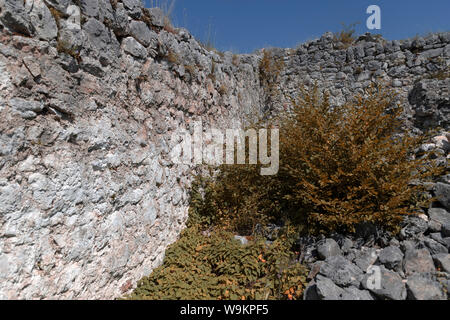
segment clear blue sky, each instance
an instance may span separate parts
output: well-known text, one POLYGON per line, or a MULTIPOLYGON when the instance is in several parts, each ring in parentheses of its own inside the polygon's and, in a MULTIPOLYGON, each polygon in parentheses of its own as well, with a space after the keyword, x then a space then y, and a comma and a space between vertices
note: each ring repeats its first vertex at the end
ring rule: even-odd
MULTIPOLYGON (((450 31, 450 0, 287 0, 176 0, 172 16, 172 20, 176 26, 185 27, 199 39, 206 41, 210 34, 216 48, 241 53, 251 52, 262 47, 294 47, 298 44, 319 37, 327 31, 339 31, 342 23, 350 24, 356 22, 360 22, 356 29, 359 35, 368 31, 366 27, 366 21, 369 16, 366 12, 367 7, 372 4, 380 5, 382 17, 382 29, 374 33, 381 33, 385 39, 402 39, 437 31, 450 31)), ((158 0, 164 4, 172 0, 158 0)), ((148 5, 151 0, 146 0, 148 5)))

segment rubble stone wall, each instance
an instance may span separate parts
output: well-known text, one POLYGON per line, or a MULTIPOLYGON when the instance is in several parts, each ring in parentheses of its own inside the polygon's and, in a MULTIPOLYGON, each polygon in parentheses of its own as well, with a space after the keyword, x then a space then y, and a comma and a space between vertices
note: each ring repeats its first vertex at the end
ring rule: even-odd
POLYGON ((344 49, 329 34, 294 49, 271 49, 275 57, 285 60, 285 67, 280 77, 279 88, 282 93, 279 103, 267 102, 267 94, 260 82, 259 63, 264 51, 243 55, 206 50, 186 29, 170 27, 160 9, 143 9, 140 0, 111 1, 107 0, 0 0, 0 299, 111 299, 128 292, 139 279, 161 264, 165 249, 176 240, 186 223, 192 167, 171 163, 170 153, 176 143, 169 138, 181 129, 192 130, 195 121, 202 120, 205 126, 220 128, 238 128, 249 118, 268 108, 274 109, 285 104, 287 95, 294 93, 298 84, 310 85, 315 81, 331 91, 337 103, 379 78, 389 82, 411 100, 411 119, 418 126, 448 126, 449 80, 420 80, 448 67, 450 54, 450 33, 434 34, 428 37, 398 42, 364 37, 352 47, 344 49))

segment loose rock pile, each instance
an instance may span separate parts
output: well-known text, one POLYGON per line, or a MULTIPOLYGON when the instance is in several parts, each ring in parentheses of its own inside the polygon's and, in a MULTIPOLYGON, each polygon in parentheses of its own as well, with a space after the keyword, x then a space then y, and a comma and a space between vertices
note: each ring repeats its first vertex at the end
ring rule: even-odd
MULTIPOLYGON (((370 225, 366 225, 358 227, 355 237, 336 234, 327 239, 309 238, 301 238, 299 242, 304 253, 301 260, 309 265, 311 270, 309 277, 311 281, 305 293, 304 300, 406 300, 447 300, 450 283, 450 205, 449 200, 450 192, 449 175, 443 175, 439 182, 428 185, 429 196, 438 199, 422 215, 405 217, 401 232, 396 238, 370 225)), ((423 146, 423 148, 434 148, 441 157, 445 166, 449 154, 448 143, 450 137, 448 133, 432 139, 436 143, 423 146)))

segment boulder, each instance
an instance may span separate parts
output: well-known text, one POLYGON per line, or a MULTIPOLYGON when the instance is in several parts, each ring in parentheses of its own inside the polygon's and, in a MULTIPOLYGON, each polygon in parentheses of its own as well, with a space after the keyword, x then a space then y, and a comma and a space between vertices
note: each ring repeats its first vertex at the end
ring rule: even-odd
POLYGON ((430 221, 429 223, 435 223, 436 227, 432 228, 433 230, 437 232, 441 231, 442 225, 449 224, 450 224, 450 214, 447 210, 440 208, 429 208, 428 213, 430 221))
POLYGON ((11 107, 13 111, 13 112, 21 116, 22 118, 27 119, 32 119, 36 117, 38 112, 40 112, 44 109, 44 105, 42 102, 34 101, 30 101, 20 98, 14 98, 9 101, 10 108, 11 107))
POLYGON ((363 272, 360 268, 353 264, 342 256, 332 256, 327 258, 321 266, 319 273, 324 276, 330 279, 337 285, 345 287, 352 286, 350 285, 358 286, 363 276, 363 272))
POLYGON ((331 239, 326 239, 324 242, 317 247, 317 252, 320 259, 324 260, 330 257, 338 255, 341 255, 341 251, 339 246, 335 240, 331 239))
POLYGON ((437 267, 442 271, 447 272, 445 273, 450 273, 450 254, 446 253, 442 253, 433 256, 433 259, 437 267))
POLYGON ((405 252, 416 249, 417 245, 415 241, 409 240, 405 240, 400 243, 400 247, 403 252, 405 252))
POLYGON ((143 46, 133 38, 131 37, 126 37, 122 42, 122 46, 124 51, 135 57, 135 58, 144 59, 147 57, 147 51, 144 46, 143 46))
POLYGON ((447 128, 450 123, 450 113, 448 113, 449 103, 448 94, 445 94, 448 90, 450 79, 439 80, 437 79, 425 79, 416 83, 414 87, 410 92, 408 98, 414 112, 413 116, 414 126, 420 129, 426 129, 438 127, 447 128))
POLYGON ((404 219, 403 223, 404 227, 401 232, 404 237, 406 238, 422 234, 426 232, 428 228, 428 225, 427 221, 420 217, 414 216, 408 216, 404 219))
POLYGON ((133 18, 134 19, 139 19, 142 15, 142 10, 143 6, 142 1, 138 0, 122 0, 124 7, 128 12, 129 16, 133 18))
POLYGON ((23 1, 11 0, 0 0, 0 22, 11 31, 15 32, 29 36, 33 35, 34 31, 33 25, 30 23, 29 18, 26 14, 23 1))
POLYGON ((56 9, 61 12, 66 12, 68 6, 72 4, 72 0, 46 0, 50 5, 52 7, 56 9))
POLYGON ((304 300, 342 300, 342 296, 346 293, 343 289, 333 283, 333 281, 325 277, 318 275, 315 281, 309 285, 305 291, 304 300))
POLYGON ((36 35, 40 39, 46 41, 50 41, 57 38, 58 28, 55 20, 47 6, 43 0, 26 0, 25 5, 25 9, 29 16, 36 35))
POLYGON ((431 273, 435 271, 433 260, 428 250, 426 249, 417 249, 415 250, 411 250, 406 252, 403 264, 403 267, 406 275, 410 275, 414 273, 425 273, 429 272, 431 273))
POLYGON ((443 245, 448 249, 450 249, 450 237, 447 237, 443 238, 441 233, 440 232, 438 233, 432 233, 428 236, 430 236, 430 238, 443 245))
POLYGON ((437 241, 429 238, 428 238, 424 240, 424 244, 429 251, 431 255, 433 255, 441 253, 448 253, 448 249, 443 245, 437 241))
POLYGON ((442 225, 441 232, 443 237, 450 237, 450 224, 448 223, 442 225))
POLYGON ((448 153, 450 150, 450 142, 448 139, 447 135, 439 135, 441 136, 437 136, 432 139, 434 144, 439 148, 443 150, 448 153))
MULTIPOLYGON (((112 7, 111 2, 110 0, 98 0, 99 12, 99 20, 101 21, 105 21, 106 19, 112 22, 113 22, 115 13, 115 11, 112 7)), ((120 3, 116 4, 119 5, 119 4, 120 3)), ((85 0, 87 1, 89 0, 85 0)))
POLYGON ((309 266, 310 271, 307 278, 308 281, 313 280, 317 275, 320 271, 320 269, 322 265, 324 262, 322 261, 318 261, 309 266))
POLYGON ((373 296, 372 296, 368 290, 361 290, 353 286, 344 289, 344 292, 341 297, 341 300, 374 300, 373 296))
POLYGON ((378 256, 377 251, 373 248, 363 248, 362 250, 358 251, 355 255, 354 263, 363 271, 367 271, 368 268, 375 263, 378 258, 378 256))
POLYGON ((140 43, 144 46, 147 47, 151 46, 158 38, 157 34, 149 29, 146 23, 145 23, 141 21, 132 21, 130 25, 130 34, 140 43))
POLYGON ((442 288, 440 284, 426 275, 419 274, 415 274, 409 277, 408 277, 406 285, 408 294, 408 300, 445 300, 446 298, 442 288))
POLYGON ((115 34, 124 37, 129 35, 129 18, 126 10, 124 7, 123 3, 118 3, 114 11, 114 17, 113 21, 110 22, 110 26, 114 31, 115 34))
POLYGON ((379 255, 379 259, 380 263, 384 265, 387 268, 393 270, 397 270, 401 268, 404 255, 403 254, 399 248, 394 246, 390 246, 385 248, 381 251, 379 255))
POLYGON ((86 45, 88 45, 88 50, 91 56, 97 58, 104 66, 112 63, 117 60, 120 55, 120 45, 112 31, 107 28, 104 24, 93 18, 90 18, 83 26, 83 31, 87 34, 88 42, 86 45))
MULTIPOLYGON (((435 192, 437 200, 448 210, 450 210, 450 184, 438 182, 436 185, 435 192)), ((450 219, 450 214, 447 215, 449 215, 448 219, 450 219)))
POLYGON ((82 14, 88 17, 98 17, 100 9, 99 4, 99 0, 80 0, 80 7, 82 14))
POLYGON ((379 298, 383 300, 405 300, 407 296, 406 288, 401 277, 395 272, 389 270, 382 266, 379 267, 379 275, 376 271, 374 275, 366 275, 361 283, 364 288, 367 289, 379 298), (371 277, 375 277, 379 276, 379 287, 376 280, 374 286, 371 277))
POLYGON ((157 27, 164 27, 165 23, 165 15, 163 11, 160 8, 156 7, 148 10, 149 12, 152 24, 157 27))

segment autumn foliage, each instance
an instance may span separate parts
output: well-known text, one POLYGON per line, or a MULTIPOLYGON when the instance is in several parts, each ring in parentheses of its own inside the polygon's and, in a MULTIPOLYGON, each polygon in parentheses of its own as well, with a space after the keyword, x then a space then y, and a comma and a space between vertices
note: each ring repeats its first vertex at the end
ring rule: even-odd
POLYGON ((396 96, 391 90, 378 86, 372 86, 362 94, 357 95, 342 106, 330 105, 328 95, 315 88, 309 91, 301 88, 297 99, 292 99, 292 110, 272 121, 280 128, 280 170, 276 176, 260 176, 258 166, 224 166, 216 179, 203 184, 206 192, 203 198, 197 199, 194 205, 203 215, 229 224, 238 232, 252 234, 256 225, 285 220, 293 222, 307 232, 328 232, 332 231, 353 232, 358 224, 365 222, 373 223, 395 232, 405 215, 414 214, 422 187, 413 181, 424 181, 437 171, 427 158, 415 159, 412 151, 424 142, 425 137, 414 137, 400 130, 402 108, 395 104, 396 96))
POLYGON ((164 264, 149 276, 141 280, 136 289, 127 299, 211 299, 228 300, 301 299, 305 288, 307 269, 298 261, 300 252, 295 252, 299 229, 308 233, 337 231, 352 232, 359 223, 369 222, 395 232, 405 215, 413 214, 422 188, 420 182, 439 172, 428 158, 414 159, 414 151, 425 137, 413 137, 400 130, 402 109, 393 102, 397 99, 391 90, 374 86, 341 106, 332 106, 326 93, 322 93, 316 88, 310 91, 300 89, 298 98, 292 100, 292 109, 266 125, 280 127, 280 171, 275 176, 261 176, 259 166, 243 165, 224 166, 211 171, 209 175, 199 175, 192 186, 190 214, 187 228, 182 234, 180 239, 167 250, 164 264), (266 240, 270 222, 284 222, 273 242, 266 240), (236 233, 247 236, 248 244, 244 245, 233 238, 236 233))

